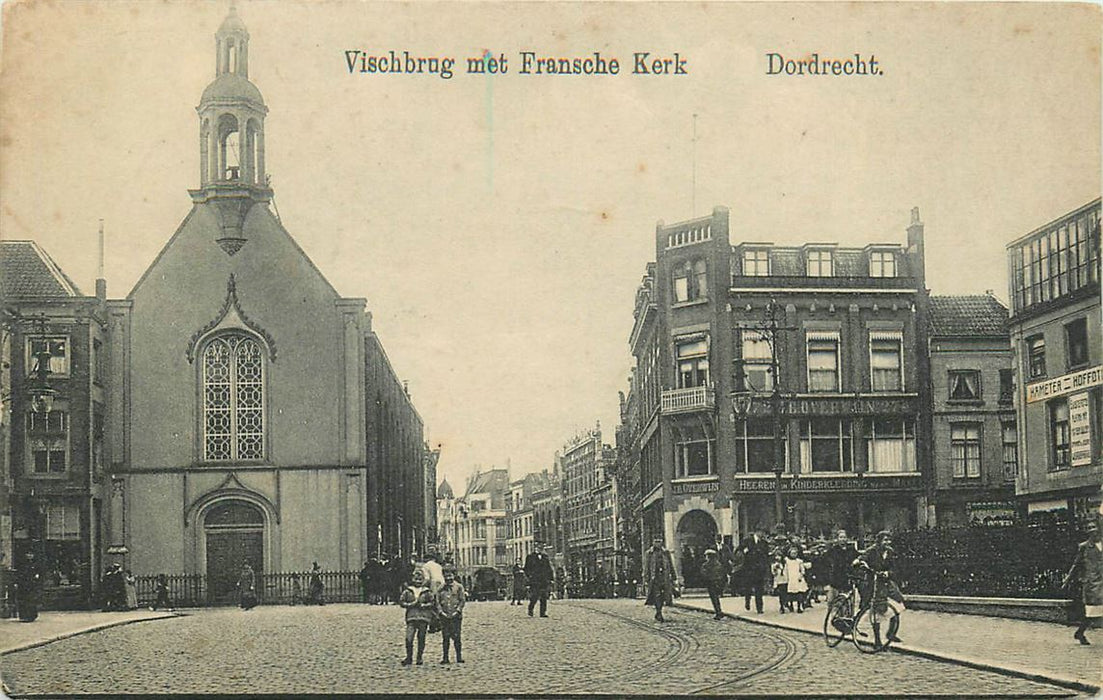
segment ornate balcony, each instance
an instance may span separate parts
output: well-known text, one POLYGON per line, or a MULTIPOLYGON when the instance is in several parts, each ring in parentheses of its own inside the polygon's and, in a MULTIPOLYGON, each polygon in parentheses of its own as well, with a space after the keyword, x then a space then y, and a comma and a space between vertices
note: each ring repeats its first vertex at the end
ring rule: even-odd
POLYGON ((666 390, 661 393, 661 413, 665 415, 705 410, 712 410, 715 406, 715 392, 712 385, 680 389, 666 390))

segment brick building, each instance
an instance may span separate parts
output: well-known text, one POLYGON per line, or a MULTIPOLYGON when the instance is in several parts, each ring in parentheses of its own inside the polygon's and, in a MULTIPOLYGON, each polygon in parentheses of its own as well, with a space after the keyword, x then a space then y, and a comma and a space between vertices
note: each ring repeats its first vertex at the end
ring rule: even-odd
POLYGON ((609 484, 615 478, 615 450, 602 442, 602 430, 598 425, 593 429, 579 434, 565 444, 557 459, 563 478, 562 482, 564 511, 563 529, 566 540, 565 565, 572 577, 584 581, 591 580, 600 566, 607 571, 613 570, 615 545, 614 510, 615 492, 609 484))
POLYGON ((1017 468, 1017 437, 1013 401, 1012 363, 1007 308, 991 295, 975 296, 932 296, 930 320, 931 383, 933 407, 933 440, 932 449, 935 495, 936 523, 942 527, 975 523, 1007 523, 1016 518, 1014 485, 1017 468))
POLYGON ((5 314, 3 335, 6 348, 3 416, 4 432, 4 507, 0 513, 0 569, 23 562, 32 552, 43 577, 43 607, 87 607, 96 603, 103 564, 102 544, 106 501, 109 488, 104 457, 105 403, 109 382, 105 352, 106 325, 105 284, 97 279, 97 296, 86 296, 42 248, 32 241, 0 241, 0 284, 5 314), (27 391, 40 361, 48 365, 47 384, 57 393, 48 412, 32 405, 27 391))
POLYGON ((736 538, 755 528, 776 528, 775 497, 779 484, 783 527, 817 535, 838 527, 861 533, 928 522, 930 457, 923 453, 930 429, 923 226, 914 209, 905 243, 872 243, 859 249, 818 242, 794 248, 757 242, 729 243, 728 209, 718 206, 710 216, 656 228, 656 255, 637 293, 630 347, 636 360, 643 530, 645 539, 660 534, 674 551, 680 573, 692 579, 702 552, 718 536, 736 538), (753 397, 745 417, 734 411, 738 372, 744 373, 753 397), (777 381, 780 418, 774 415, 773 390, 777 381), (781 479, 774 476, 775 452, 780 450, 781 479))
POLYGON ((1025 234, 1008 245, 1011 302, 1010 333, 1019 381, 1015 397, 1020 457, 1015 489, 1028 514, 1049 512, 1066 519, 1069 515, 1081 520, 1100 509, 1103 478, 1103 334, 1101 326, 1100 277, 1100 199, 1096 199, 1025 234))

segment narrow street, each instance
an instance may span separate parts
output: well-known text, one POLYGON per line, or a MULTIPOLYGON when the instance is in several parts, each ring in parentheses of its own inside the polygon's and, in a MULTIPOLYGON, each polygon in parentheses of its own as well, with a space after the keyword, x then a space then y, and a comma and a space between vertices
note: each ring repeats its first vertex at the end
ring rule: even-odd
POLYGON ((347 604, 318 607, 263 606, 247 612, 232 608, 195 611, 183 617, 145 622, 88 633, 1 657, 3 680, 11 695, 115 693, 401 693, 830 694, 999 695, 1070 696, 1071 690, 901 654, 860 655, 850 644, 829 650, 816 636, 728 620, 716 621, 704 613, 672 609, 665 624, 656 623, 639 600, 571 600, 551 603, 549 619, 527 617, 523 608, 497 602, 468 604, 464 621, 465 664, 440 665, 440 635, 430 635, 423 666, 403 667, 403 612, 397 607, 347 604))

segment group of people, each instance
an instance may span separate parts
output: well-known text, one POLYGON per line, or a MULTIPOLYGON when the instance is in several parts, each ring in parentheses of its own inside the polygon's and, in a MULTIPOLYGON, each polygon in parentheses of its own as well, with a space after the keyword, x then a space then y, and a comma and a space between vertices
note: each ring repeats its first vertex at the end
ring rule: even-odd
POLYGON ((106 569, 102 579, 101 589, 103 593, 103 611, 135 610, 138 606, 136 579, 130 570, 124 570, 121 564, 115 563, 106 569))
POLYGON ((454 568, 442 566, 438 552, 432 547, 426 561, 412 570, 409 583, 403 587, 398 599, 398 604, 405 609, 405 657, 401 662, 402 666, 422 665, 427 634, 440 632, 442 636, 442 653, 441 664, 449 664, 450 647, 454 648, 456 663, 464 663, 462 652, 462 614, 466 599, 466 590, 457 580, 454 568), (416 640, 416 660, 413 654, 416 640))
POLYGON ((362 602, 373 604, 397 603, 404 584, 410 581, 415 564, 413 560, 404 560, 398 553, 390 557, 374 557, 365 562, 359 574, 362 602))

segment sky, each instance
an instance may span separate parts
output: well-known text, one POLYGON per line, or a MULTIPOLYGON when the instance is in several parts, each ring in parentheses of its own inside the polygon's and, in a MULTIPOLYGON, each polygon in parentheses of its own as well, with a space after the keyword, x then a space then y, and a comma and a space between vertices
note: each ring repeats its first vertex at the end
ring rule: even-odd
MULTIPOLYGON (((556 449, 598 421, 611 444, 632 361, 628 348, 635 292, 654 253, 654 226, 706 215, 717 205, 730 208, 731 241, 904 243, 910 208, 919 206, 926 230, 928 284, 935 294, 1007 294, 1006 243, 1100 195, 1100 9, 1088 4, 708 3, 397 3, 240 0, 236 6, 251 35, 249 69, 267 104, 266 158, 280 218, 299 244, 343 297, 364 297, 397 374, 408 383, 431 445, 442 445, 438 474, 459 485, 474 468, 510 465, 512 478, 551 466, 556 449), (349 73, 346 51, 456 58, 455 75, 349 73), (769 56, 876 59, 880 76, 769 75, 769 56), (520 75, 522 51, 542 57, 618 58, 618 75, 520 75), (684 60, 685 75, 633 75, 633 53, 684 60), (466 74, 466 58, 504 54, 509 72, 495 75, 466 74)), ((87 294, 95 289, 98 220, 105 220, 108 295, 124 298, 188 212, 199 176, 198 99, 214 75, 214 33, 230 9, 227 1, 57 1, 5 2, 0 81, 0 237, 37 240, 87 294)))

